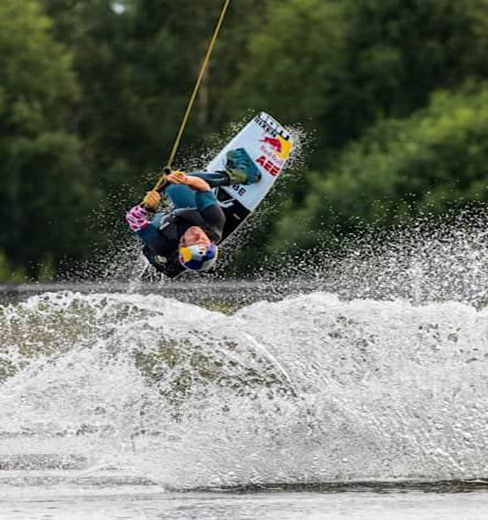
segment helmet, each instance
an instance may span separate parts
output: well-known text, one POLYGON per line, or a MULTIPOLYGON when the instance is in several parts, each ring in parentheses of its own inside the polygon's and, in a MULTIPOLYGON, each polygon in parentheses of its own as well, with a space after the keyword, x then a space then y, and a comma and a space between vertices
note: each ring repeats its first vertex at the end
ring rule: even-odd
POLYGON ((213 266, 217 259, 218 251, 217 246, 213 243, 208 244, 199 244, 179 247, 179 262, 187 269, 198 271, 203 271, 208 270, 213 266))

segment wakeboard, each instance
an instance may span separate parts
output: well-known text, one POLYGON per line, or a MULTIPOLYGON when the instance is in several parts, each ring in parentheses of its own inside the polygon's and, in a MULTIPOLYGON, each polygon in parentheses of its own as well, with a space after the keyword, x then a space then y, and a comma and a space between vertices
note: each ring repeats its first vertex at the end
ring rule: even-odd
POLYGON ((223 231, 222 243, 236 231, 256 209, 264 199, 279 176, 291 154, 293 146, 291 135, 282 125, 264 111, 257 115, 233 138, 207 166, 207 171, 217 171, 225 169, 227 151, 243 148, 258 168, 261 174, 261 179, 256 183, 249 185, 237 185, 216 188, 215 190, 218 201, 226 216, 226 224, 223 231))
MULTIPOLYGON (((262 202, 282 172, 291 154, 293 147, 293 142, 290 133, 278 122, 268 114, 264 112, 260 112, 236 134, 234 138, 229 142, 207 166, 206 170, 210 172, 225 170, 227 159, 227 153, 232 150, 243 148, 261 173, 261 178, 258 182, 248 185, 236 185, 214 188, 218 202, 226 216, 226 222, 220 244, 224 243, 237 229, 242 226, 262 202)), ((182 274, 178 272, 173 278, 182 274)), ((181 272, 186 271, 183 267, 181 272)))

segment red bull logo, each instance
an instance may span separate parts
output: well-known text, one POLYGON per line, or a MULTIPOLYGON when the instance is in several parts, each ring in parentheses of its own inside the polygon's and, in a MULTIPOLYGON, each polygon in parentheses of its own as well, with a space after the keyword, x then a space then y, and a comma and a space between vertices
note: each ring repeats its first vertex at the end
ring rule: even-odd
POLYGON ((275 153, 277 157, 283 160, 287 159, 290 153, 292 147, 291 142, 279 136, 275 137, 267 136, 263 136, 265 137, 259 141, 262 142, 269 146, 275 153))
POLYGON ((276 138, 265 136, 264 138, 259 141, 262 142, 266 143, 278 153, 282 153, 282 146, 280 140, 276 138))

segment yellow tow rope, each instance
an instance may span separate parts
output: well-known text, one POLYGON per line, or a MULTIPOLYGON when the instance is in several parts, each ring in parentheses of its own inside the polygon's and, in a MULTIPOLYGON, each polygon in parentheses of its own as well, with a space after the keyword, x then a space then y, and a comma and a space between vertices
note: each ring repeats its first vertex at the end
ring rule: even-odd
POLYGON ((164 182, 167 174, 171 172, 171 168, 185 128, 187 124, 194 102, 196 98, 203 78, 211 55, 221 27, 231 0, 225 0, 218 21, 211 39, 204 59, 200 68, 200 71, 194 87, 193 92, 188 103, 186 110, 174 143, 166 166, 163 173, 156 184, 153 190, 158 190, 164 182))

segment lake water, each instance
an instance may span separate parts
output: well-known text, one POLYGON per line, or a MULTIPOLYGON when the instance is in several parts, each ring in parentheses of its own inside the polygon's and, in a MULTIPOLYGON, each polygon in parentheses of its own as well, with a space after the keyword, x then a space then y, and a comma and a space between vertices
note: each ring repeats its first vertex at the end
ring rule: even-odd
POLYGON ((205 520, 356 520, 485 520, 488 516, 488 493, 481 492, 459 493, 392 492, 384 493, 359 492, 323 493, 299 492, 275 492, 246 494, 224 493, 177 493, 154 489, 139 489, 135 487, 123 489, 108 489, 101 486, 96 489, 74 489, 67 485, 61 489, 35 488, 9 489, 2 485, 0 500, 0 519, 7 520, 155 520, 163 519, 178 520, 200 519, 205 520))
POLYGON ((320 290, 271 302, 260 300, 229 315, 157 295, 123 294, 84 294, 68 291, 42 294, 15 305, 0 307, 0 516, 1 520, 50 519, 358 519, 488 519, 488 494, 482 481, 488 473, 488 308, 467 301, 412 302, 404 299, 346 299, 320 290), (375 482, 397 482, 397 488, 375 482))

